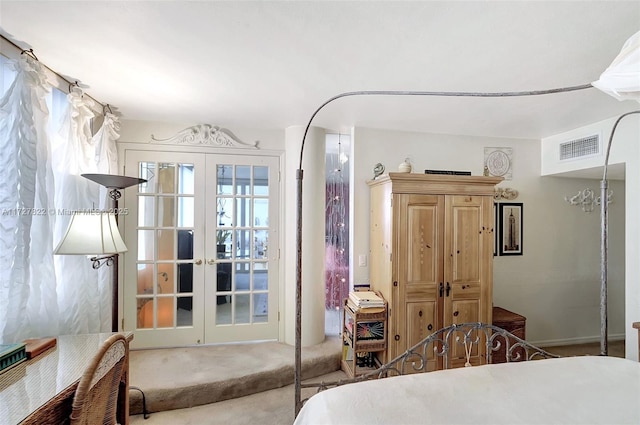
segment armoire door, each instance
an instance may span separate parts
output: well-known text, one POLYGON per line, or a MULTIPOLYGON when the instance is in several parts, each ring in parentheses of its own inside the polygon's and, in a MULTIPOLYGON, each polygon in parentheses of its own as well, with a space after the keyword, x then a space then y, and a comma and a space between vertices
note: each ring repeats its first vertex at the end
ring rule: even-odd
MULTIPOLYGON (((440 295, 443 279, 443 257, 444 196, 440 195, 418 195, 402 194, 393 198, 397 201, 399 224, 398 248, 395 253, 398 280, 399 310, 394 316, 400 318, 397 335, 390 336, 390 344, 395 343, 395 352, 391 353, 391 357, 398 355, 442 327, 442 299, 440 295)), ((438 361, 433 353, 429 353, 428 370, 436 370, 438 361)))
POLYGON ((244 156, 208 153, 164 152, 141 150, 127 150, 124 155, 127 175, 137 175, 148 180, 136 190, 125 191, 128 214, 124 217, 125 241, 130 251, 120 256, 124 264, 123 294, 124 329, 136 332, 134 347, 141 348, 255 340, 278 339, 278 228, 277 209, 279 204, 278 159, 270 156, 244 156))
MULTIPOLYGON (((445 287, 443 327, 454 324, 489 321, 492 297, 491 286, 487 283, 492 275, 493 233, 492 206, 493 200, 488 196, 448 195, 445 199, 446 209, 446 229, 444 241, 445 245, 445 287)), ((454 344, 452 356, 464 364, 467 355, 463 344, 454 344)), ((479 362, 479 356, 484 354, 482 350, 478 351, 482 344, 476 344, 471 355, 471 364, 479 362)))

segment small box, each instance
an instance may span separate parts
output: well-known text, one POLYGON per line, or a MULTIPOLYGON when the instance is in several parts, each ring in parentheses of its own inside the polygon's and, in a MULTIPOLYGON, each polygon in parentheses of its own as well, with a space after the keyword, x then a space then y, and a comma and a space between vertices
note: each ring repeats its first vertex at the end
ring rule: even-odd
POLYGON ((57 339, 53 337, 46 337, 44 338, 38 338, 28 339, 23 342, 26 344, 26 350, 27 358, 30 359, 35 357, 41 354, 51 348, 55 347, 57 343, 57 339))

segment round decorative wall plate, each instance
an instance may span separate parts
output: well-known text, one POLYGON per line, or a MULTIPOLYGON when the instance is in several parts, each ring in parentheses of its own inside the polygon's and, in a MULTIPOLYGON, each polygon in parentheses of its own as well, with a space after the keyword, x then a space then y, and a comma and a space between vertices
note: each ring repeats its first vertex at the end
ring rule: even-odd
POLYGON ((489 172, 492 176, 506 177, 510 173, 511 169, 511 160, 510 155, 502 150, 494 150, 486 155, 486 165, 489 172))

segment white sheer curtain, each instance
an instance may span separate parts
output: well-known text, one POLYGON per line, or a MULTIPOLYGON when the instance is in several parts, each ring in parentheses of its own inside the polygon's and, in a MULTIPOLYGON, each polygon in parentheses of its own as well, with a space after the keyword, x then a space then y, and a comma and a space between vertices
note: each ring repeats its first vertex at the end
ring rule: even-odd
POLYGON ((50 90, 42 65, 26 55, 21 60, 14 63, 16 78, 0 101, 0 171, 3 184, 0 190, 0 229, 0 334, 3 341, 18 341, 37 331, 45 335, 57 333, 56 281, 53 264, 52 245, 52 229, 55 216, 49 215, 49 209, 52 205, 49 195, 53 192, 47 134, 46 130, 49 112, 46 102, 46 97, 50 90))
MULTIPOLYGON (((52 139, 53 151, 54 176, 56 181, 55 206, 60 213, 55 231, 55 241, 59 241, 67 228, 70 218, 69 211, 95 208, 99 208, 98 191, 96 186, 80 175, 84 173, 92 173, 96 170, 91 137, 91 121, 95 116, 91 109, 92 104, 85 100, 80 90, 74 90, 67 96, 69 106, 60 130, 52 139)), ((91 266, 91 262, 84 256, 66 255, 55 257, 56 273, 59 279, 58 292, 58 303, 64 313, 61 317, 61 328, 68 333, 99 331, 106 292, 98 283, 98 274, 91 266), (86 315, 87 309, 95 313, 86 315)))
POLYGON ((117 173, 117 160, 115 142, 118 136, 118 122, 113 115, 107 114, 99 131, 92 135, 92 102, 77 89, 63 99, 52 98, 42 65, 25 54, 14 66, 16 70, 15 80, 0 101, 0 197, 0 332, 0 343, 8 343, 39 336, 109 331, 111 322, 111 291, 110 270, 93 270, 90 261, 85 256, 53 256, 53 249, 67 228, 71 210, 108 207, 106 190, 79 175, 85 173, 117 173), (55 123, 50 120, 46 99, 55 105, 60 102, 66 110, 63 120, 55 123))
MULTIPOLYGON (((118 174, 118 165, 116 141, 119 137, 119 122, 117 117, 111 113, 105 113, 103 124, 93 138, 96 148, 96 160, 98 169, 97 172, 103 174, 118 174)), ((104 196, 102 199, 106 199, 104 196)))

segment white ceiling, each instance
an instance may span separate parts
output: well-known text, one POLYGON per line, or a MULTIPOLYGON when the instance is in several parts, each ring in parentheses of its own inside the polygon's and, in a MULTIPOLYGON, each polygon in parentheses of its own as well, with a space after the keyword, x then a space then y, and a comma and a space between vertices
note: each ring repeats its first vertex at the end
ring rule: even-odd
MULTIPOLYGON (((490 92, 541 90, 594 82, 619 52, 626 39, 640 29, 640 1, 478 1, 472 2, 450 1, 276 1, 0 1, 0 31, 22 48, 31 47, 42 63, 71 80, 78 80, 91 96, 112 106, 123 119, 213 124, 228 128, 282 129, 292 125, 304 125, 322 102, 341 92, 361 90, 401 90, 490 92)), ((578 92, 522 98, 491 99, 424 97, 356 97, 337 100, 318 114, 313 124, 336 130, 359 126, 494 137, 539 138, 559 133, 639 107, 635 101, 620 102, 592 88, 578 92)))

